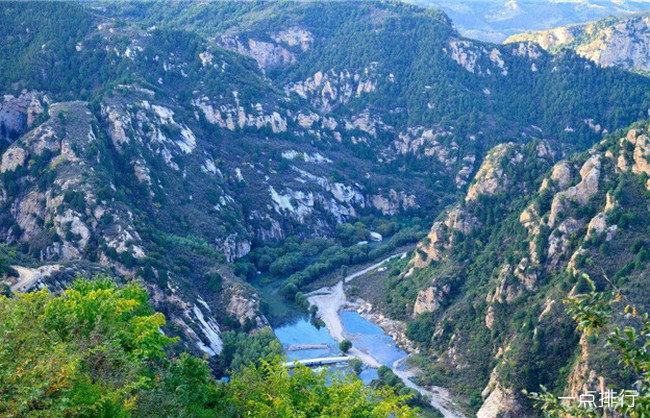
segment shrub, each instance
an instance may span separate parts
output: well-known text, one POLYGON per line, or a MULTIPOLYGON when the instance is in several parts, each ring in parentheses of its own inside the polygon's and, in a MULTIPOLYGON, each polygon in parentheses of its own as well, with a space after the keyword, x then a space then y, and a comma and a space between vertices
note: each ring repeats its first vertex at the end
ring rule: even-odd
POLYGON ((352 347, 352 342, 346 338, 339 343, 339 348, 343 353, 347 353, 352 347))

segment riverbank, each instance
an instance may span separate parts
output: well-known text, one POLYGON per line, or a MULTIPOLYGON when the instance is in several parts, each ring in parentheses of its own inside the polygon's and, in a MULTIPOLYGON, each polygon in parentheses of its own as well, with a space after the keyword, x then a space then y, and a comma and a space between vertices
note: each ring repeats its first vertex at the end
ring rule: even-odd
MULTIPOLYGON (((308 295, 310 305, 318 306, 318 317, 324 322, 326 327, 333 339, 339 342, 345 339, 343 324, 340 315, 340 311, 347 301, 343 289, 343 281, 340 281, 337 285, 330 287, 320 289, 310 296, 308 295)), ((347 353, 349 355, 359 357, 363 363, 373 368, 379 368, 381 365, 378 360, 369 354, 353 346, 347 353)))
POLYGON ((402 321, 390 319, 383 315, 380 311, 376 310, 370 302, 358 297, 353 297, 346 305, 344 309, 356 311, 365 319, 377 325, 384 330, 385 333, 392 337, 398 347, 409 353, 416 353, 418 350, 414 347, 412 343, 406 336, 406 324, 402 321))
MULTIPOLYGON (((349 275, 335 285, 324 287, 307 294, 310 305, 317 306, 318 310, 317 316, 322 320, 333 339, 339 342, 348 337, 341 316, 343 310, 348 309, 358 312, 365 319, 380 327, 397 342, 402 340, 403 349, 410 353, 414 351, 412 346, 404 336, 404 325, 399 325, 398 321, 393 321, 378 313, 372 311, 372 305, 365 301, 354 303, 348 302, 343 285, 365 274, 380 267, 385 263, 397 257, 405 257, 407 253, 403 252, 386 258, 381 261, 349 275)), ((409 379, 415 375, 415 370, 403 369, 402 365, 409 356, 404 356, 390 365, 392 371, 403 380, 405 385, 428 397, 432 406, 441 412, 444 417, 459 418, 464 416, 455 409, 448 392, 443 388, 432 388, 432 390, 419 386, 409 379)), ((381 367, 381 362, 367 350, 353 346, 347 354, 357 356, 366 365, 373 368, 381 367)))

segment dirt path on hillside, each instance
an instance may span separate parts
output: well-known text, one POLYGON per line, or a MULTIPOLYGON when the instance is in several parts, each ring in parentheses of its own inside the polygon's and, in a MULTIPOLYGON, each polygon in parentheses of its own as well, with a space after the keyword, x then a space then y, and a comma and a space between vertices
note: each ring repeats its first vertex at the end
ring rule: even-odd
POLYGON ((50 265, 42 266, 37 269, 14 265, 12 267, 19 275, 17 278, 8 280, 12 292, 25 292, 31 289, 36 282, 42 278, 48 276, 61 268, 59 265, 50 265))

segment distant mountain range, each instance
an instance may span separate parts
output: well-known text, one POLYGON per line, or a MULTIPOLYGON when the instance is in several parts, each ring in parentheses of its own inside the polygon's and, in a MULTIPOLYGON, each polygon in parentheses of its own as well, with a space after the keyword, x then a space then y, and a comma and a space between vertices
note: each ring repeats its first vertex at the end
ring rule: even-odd
POLYGON ((591 23, 562 26, 544 31, 527 32, 509 37, 505 43, 528 41, 534 42, 553 53, 566 48, 572 49, 580 55, 593 61, 603 66, 615 66, 645 72, 650 72, 650 12, 616 17, 607 17, 591 23))
POLYGON ((412 0, 411 2, 423 6, 440 8, 447 13, 463 35, 472 38, 499 43, 504 41, 508 36, 527 31, 536 30, 544 30, 559 26, 585 22, 609 16, 650 10, 650 1, 646 0, 629 1, 625 0, 446 0, 412 0))
MULTIPOLYGON (((549 52, 532 42, 494 44, 463 37, 444 12, 399 2, 189 2, 0 3, 0 236, 0 295, 40 288, 61 291, 77 276, 102 272, 120 280, 142 279, 155 306, 167 319, 164 335, 181 337, 174 350, 205 354, 217 374, 225 373, 242 347, 272 320, 278 305, 309 309, 307 294, 328 280, 417 244, 416 250, 350 285, 347 296, 358 295, 395 327, 420 352, 409 359, 422 371, 414 378, 419 386, 445 386, 464 413, 482 418, 540 416, 521 390, 538 391, 542 384, 555 393, 578 394, 602 382, 629 389, 638 376, 623 374, 602 341, 577 331, 561 300, 586 289, 580 274, 587 273, 603 288, 608 279, 643 312, 649 311, 650 250, 650 126, 650 78, 617 68, 604 68, 568 49, 549 52)), ((472 12, 489 27, 516 32, 599 17, 598 13, 650 6, 648 2, 589 2, 449 2, 454 21, 466 29, 472 12), (567 12, 551 22, 553 10, 567 12)))

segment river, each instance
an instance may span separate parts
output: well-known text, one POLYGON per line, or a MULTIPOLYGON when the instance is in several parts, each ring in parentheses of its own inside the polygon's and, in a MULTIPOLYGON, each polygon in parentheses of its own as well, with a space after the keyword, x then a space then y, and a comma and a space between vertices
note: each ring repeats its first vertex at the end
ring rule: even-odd
MULTIPOLYGON (((393 338, 386 334, 382 328, 366 319, 354 310, 347 310, 347 301, 344 290, 344 284, 360 277, 396 257, 406 257, 406 252, 390 256, 377 263, 349 275, 332 287, 324 287, 308 294, 310 304, 318 306, 318 316, 325 323, 325 327, 318 329, 305 317, 299 317, 274 328, 274 332, 284 348, 289 361, 328 357, 335 357, 343 355, 339 349, 338 344, 342 339, 349 339, 354 344, 347 354, 361 359, 366 366, 358 377, 367 384, 377 377, 377 368, 383 365, 389 367, 404 381, 405 385, 416 390, 429 398, 432 406, 437 409, 446 417, 456 418, 463 417, 453 406, 446 391, 442 388, 431 390, 419 386, 409 379, 416 373, 404 364, 408 354, 397 346, 393 338)), ((343 365, 331 366, 344 372, 350 372, 344 363, 343 365)))

